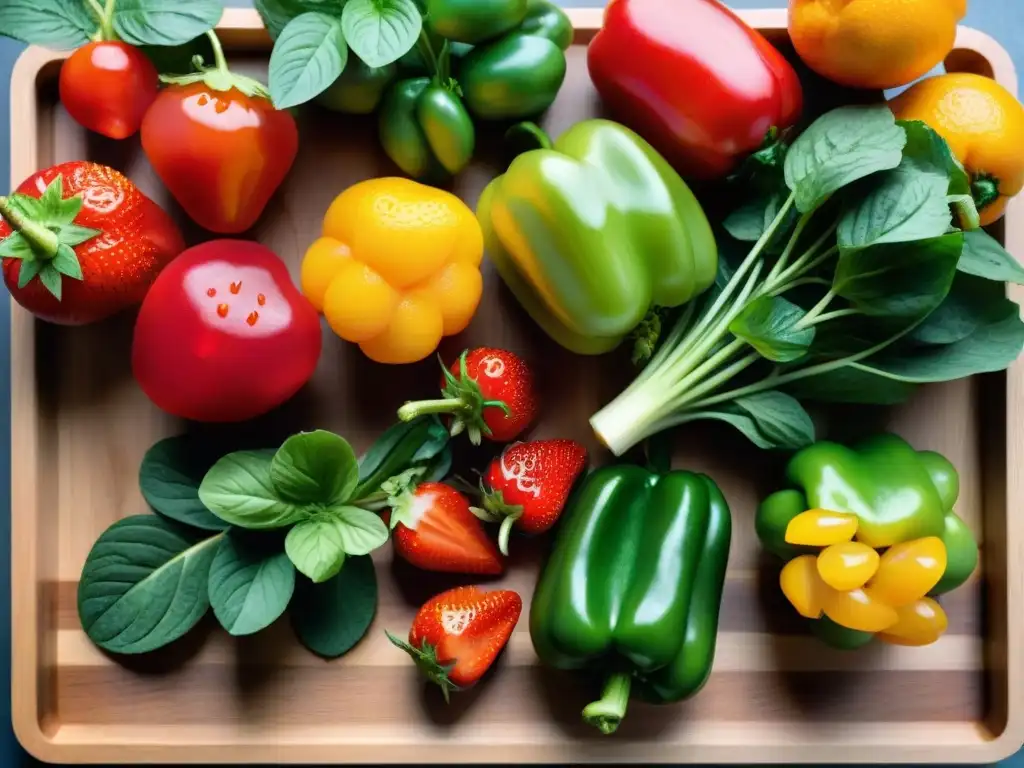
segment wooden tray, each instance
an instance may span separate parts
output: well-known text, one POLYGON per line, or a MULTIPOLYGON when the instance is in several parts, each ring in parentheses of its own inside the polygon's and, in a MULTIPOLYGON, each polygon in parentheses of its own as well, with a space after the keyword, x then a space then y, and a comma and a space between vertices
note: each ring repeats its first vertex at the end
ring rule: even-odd
MULTIPOLYGON (((764 568, 751 523, 757 499, 773 487, 783 457, 761 453, 725 428, 710 426, 680 431, 676 464, 709 472, 720 482, 734 511, 734 536, 714 673, 700 696, 679 706, 651 707, 633 701, 626 723, 614 737, 602 737, 580 725, 579 710, 595 693, 577 679, 538 667, 523 618, 494 674, 446 707, 435 690, 426 690, 406 656, 389 645, 382 630, 405 631, 417 604, 447 584, 393 565, 389 546, 377 554, 382 599, 370 636, 346 658, 325 663, 300 647, 283 621, 256 637, 234 640, 210 623, 165 652, 120 662, 95 649, 79 627, 75 585, 91 543, 113 520, 147 510, 136 485, 139 461, 150 444, 185 427, 155 410, 132 380, 129 363, 132 315, 92 327, 69 329, 41 324, 12 302, 13 722, 21 744, 42 760, 65 763, 231 762, 240 763, 373 762, 993 762, 1015 752, 1024 740, 1022 475, 1024 463, 1024 363, 1003 374, 922 388, 910 404, 890 413, 857 413, 856 422, 895 429, 919 447, 943 451, 962 472, 961 514, 984 541, 978 576, 946 600, 951 630, 937 645, 918 649, 878 645, 856 654, 832 652, 811 638, 778 593, 777 566, 764 568)), ((358 179, 396 173, 377 146, 373 122, 306 108, 301 114, 302 152, 290 178, 252 235, 274 249, 296 272, 333 196, 358 179)), ((548 408, 535 434, 584 440, 602 461, 586 419, 620 387, 608 360, 567 356, 535 329, 487 266, 485 298, 470 330, 441 348, 448 360, 467 345, 485 343, 514 349, 537 366, 548 408)), ((191 243, 204 237, 181 216, 134 141, 113 144, 85 134, 59 106, 56 83, 61 56, 31 47, 16 64, 12 88, 12 185, 56 161, 89 158, 121 168, 181 220, 191 243)), ((374 365, 326 330, 324 355, 313 383, 271 420, 287 431, 320 427, 343 433, 361 452, 391 420, 403 400, 432 393, 439 373, 433 359, 400 371, 374 365)), ((565 87, 544 123, 553 136, 600 109, 585 68, 584 45, 601 23, 601 10, 569 11, 578 31, 565 87)), ((218 30, 235 64, 262 75, 270 43, 254 11, 228 10, 218 30)), ((990 37, 962 28, 948 67, 991 75, 1015 93, 1016 76, 1008 56, 990 37)), ((472 206, 485 182, 500 171, 496 138, 483 137, 481 158, 459 178, 455 188, 472 206)), ((531 596, 542 548, 517 539, 505 585, 531 596)), ((1024 254, 1024 199, 1016 200, 995 232, 1024 254)), ((785 46, 785 11, 741 12, 741 16, 785 46)))

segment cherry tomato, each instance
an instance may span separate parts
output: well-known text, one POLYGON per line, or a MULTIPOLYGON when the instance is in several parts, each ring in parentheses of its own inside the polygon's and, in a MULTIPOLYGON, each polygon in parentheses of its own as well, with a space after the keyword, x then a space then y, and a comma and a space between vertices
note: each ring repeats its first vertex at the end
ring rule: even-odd
POLYGON ((85 128, 113 139, 124 139, 133 135, 139 130, 146 112, 158 95, 158 73, 154 65, 138 48, 119 41, 102 41, 88 43, 75 51, 63 64, 59 80, 60 99, 70 115, 85 128))
POLYGON ((234 422, 254 418, 275 408, 293 396, 313 376, 321 351, 321 332, 318 314, 292 283, 286 266, 271 250, 255 242, 236 240, 214 240, 186 250, 161 272, 142 303, 134 331, 132 355, 133 372, 141 388, 160 409, 182 418, 207 422, 234 422))
POLYGON ((276 110, 269 100, 259 95, 250 96, 237 89, 217 90, 204 81, 185 85, 172 85, 161 92, 144 119, 141 131, 142 145, 154 169, 188 215, 204 229, 223 234, 238 234, 252 227, 293 164, 298 148, 298 130, 289 112, 276 110))

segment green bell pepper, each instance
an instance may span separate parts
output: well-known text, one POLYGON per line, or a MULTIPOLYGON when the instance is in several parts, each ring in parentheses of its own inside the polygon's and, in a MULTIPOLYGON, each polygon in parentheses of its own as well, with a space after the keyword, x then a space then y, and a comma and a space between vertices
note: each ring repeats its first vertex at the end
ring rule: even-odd
POLYGON ((426 0, 426 20, 431 32, 452 41, 475 44, 497 37, 519 25, 524 19, 527 9, 527 0, 426 0))
POLYGON ((731 519, 728 505, 715 483, 704 475, 679 470, 661 474, 636 465, 611 465, 593 472, 581 483, 565 511, 554 549, 540 576, 530 608, 530 634, 540 661, 559 670, 594 670, 606 674, 603 696, 583 709, 584 720, 607 734, 615 731, 624 716, 632 689, 652 703, 675 702, 696 694, 707 680, 713 663, 720 607, 731 538, 731 519))
POLYGON ((471 159, 475 144, 475 129, 469 116, 457 95, 428 77, 399 81, 389 90, 382 103, 379 118, 379 132, 381 144, 388 155, 407 175, 420 180, 437 182, 462 170, 471 159))
POLYGON ((350 58, 343 72, 331 86, 315 98, 318 103, 330 110, 350 114, 371 114, 376 110, 387 88, 394 79, 398 69, 394 63, 378 68, 368 66, 360 59, 350 52, 350 58))
POLYGON ((546 37, 557 45, 564 51, 572 44, 574 37, 574 32, 571 21, 563 10, 548 0, 528 0, 525 18, 516 31, 521 33, 546 37))
POLYGON ((476 47, 462 60, 458 70, 458 77, 468 110, 477 118, 491 120, 516 119, 537 115, 547 109, 554 101, 564 81, 566 73, 566 60, 564 52, 557 44, 546 37, 516 31, 492 42, 476 47))
POLYGON ((538 325, 558 343, 577 354, 600 354, 615 348, 638 326, 653 307, 675 307, 690 301, 713 285, 718 264, 717 249, 711 227, 696 197, 676 172, 646 141, 624 126, 601 118, 575 124, 548 149, 531 150, 515 157, 505 174, 494 179, 483 192, 476 208, 490 257, 505 283, 538 325))

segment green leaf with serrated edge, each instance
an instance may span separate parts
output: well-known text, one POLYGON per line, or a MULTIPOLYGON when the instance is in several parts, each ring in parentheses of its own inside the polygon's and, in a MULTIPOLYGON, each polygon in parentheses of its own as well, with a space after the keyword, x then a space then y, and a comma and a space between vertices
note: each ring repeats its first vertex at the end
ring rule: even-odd
POLYGON ((339 506, 349 499, 358 482, 358 463, 350 444, 340 436, 324 430, 317 430, 312 432, 296 434, 288 438, 274 456, 270 469, 272 483, 279 496, 288 501, 299 504, 317 503, 328 507, 339 506))
POLYGON ((295 586, 295 570, 286 553, 282 550, 280 537, 274 535, 260 534, 233 529, 221 541, 210 567, 208 585, 210 604, 219 622, 231 635, 241 636, 255 633, 267 627, 284 614, 293 595, 295 586))
POLYGON ((958 271, 995 281, 1016 283, 1024 285, 1024 267, 993 238, 983 230, 975 230, 964 233, 964 246, 958 265, 958 271))
POLYGON ((309 101, 327 89, 342 73, 347 63, 348 47, 343 36, 340 20, 322 13, 305 13, 290 21, 275 43, 271 56, 269 68, 269 86, 274 105, 279 109, 286 109, 309 101))
POLYGON ((305 520, 310 515, 305 508, 282 499, 273 486, 270 469, 272 461, 265 451, 238 451, 227 455, 218 460, 205 475, 199 487, 198 496, 203 505, 219 518, 233 525, 254 530, 270 529, 283 527, 305 520))
POLYGON ((68 246, 75 246, 86 242, 103 233, 103 231, 74 224, 65 224, 60 226, 57 233, 60 242, 68 246))
POLYGON ((802 328, 796 327, 806 314, 800 307, 781 297, 764 296, 748 304, 729 326, 729 331, 752 347, 765 358, 777 362, 792 362, 804 356, 814 340, 816 330, 812 327, 802 328))
POLYGON ((841 107, 831 111, 816 120, 794 141, 786 156, 785 175, 787 186, 794 192, 797 208, 802 212, 813 211, 839 189, 874 173, 898 167, 907 138, 905 131, 897 125, 890 109, 884 105, 841 107))
POLYGON ((383 67, 401 58, 415 45, 422 28, 423 16, 412 0, 349 0, 345 6, 341 19, 344 36, 348 44, 364 63, 371 67, 383 67))
POLYGON ((61 275, 65 275, 73 279, 82 280, 83 275, 79 261, 73 249, 68 245, 62 243, 58 248, 57 254, 51 262, 52 267, 61 275))
MULTIPOLYGON (((210 512, 199 499, 198 491, 201 481, 219 457, 211 447, 210 442, 190 435, 180 435, 157 441, 145 454, 139 469, 139 484, 142 495, 148 504, 159 514, 196 528, 219 531, 227 528, 228 524, 210 512)), ((268 451, 265 456, 268 462, 273 455, 274 451, 268 451)))
POLYGON ((35 257, 30 259, 23 259, 19 264, 18 289, 25 288, 31 280, 37 276, 46 262, 35 257))
POLYGON ((329 659, 340 657, 354 647, 366 634, 375 617, 378 601, 378 589, 374 563, 369 556, 347 557, 340 573, 320 585, 305 579, 299 579, 289 610, 292 626, 300 642, 312 652, 329 659))
POLYGON ((338 573, 345 562, 346 554, 342 541, 339 522, 331 516, 324 515, 301 522, 289 530, 285 540, 285 551, 296 569, 315 583, 322 583, 338 573))
POLYGON ((42 262, 38 275, 39 279, 46 289, 59 301, 62 299, 62 279, 61 275, 52 262, 42 262))
POLYGON ((920 324, 913 329, 908 338, 922 343, 943 345, 955 343, 971 335, 979 328, 999 322, 1018 313, 1021 309, 1006 296, 1005 284, 965 273, 958 272, 944 301, 920 324))
POLYGON ((12 232, 9 236, 0 241, 0 257, 4 258, 27 259, 33 259, 35 255, 27 240, 18 232, 12 232))
POLYGON ((17 209, 28 218, 35 219, 43 219, 43 209, 38 199, 31 196, 19 193, 13 193, 8 198, 8 204, 17 209))
POLYGON ((99 23, 81 0, 0 0, 0 35, 18 40, 59 50, 71 50, 86 44, 99 27, 99 23))
POLYGON ((79 582, 77 599, 78 613, 85 633, 98 646, 108 651, 123 654, 145 653, 165 646, 187 633, 205 614, 209 606, 207 586, 210 565, 223 534, 199 533, 155 515, 138 515, 117 521, 99 536, 88 555, 79 582))
POLYGON ((144 0, 116 0, 112 21, 115 32, 126 42, 133 45, 151 45, 172 46, 184 44, 204 34, 215 27, 223 15, 223 7, 220 0, 144 0))

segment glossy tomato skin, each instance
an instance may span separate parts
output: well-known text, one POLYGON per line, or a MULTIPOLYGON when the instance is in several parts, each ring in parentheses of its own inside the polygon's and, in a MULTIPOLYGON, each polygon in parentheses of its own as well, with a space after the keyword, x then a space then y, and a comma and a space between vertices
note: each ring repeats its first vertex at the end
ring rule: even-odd
POLYGON ((717 0, 613 0, 606 9, 604 25, 587 48, 588 69, 596 89, 613 114, 654 146, 685 177, 704 180, 724 177, 745 157, 760 148, 770 128, 786 129, 798 120, 802 107, 802 90, 794 69, 760 33, 753 29, 717 0))
POLYGON ((298 149, 298 130, 289 112, 276 110, 268 100, 259 96, 248 96, 235 88, 220 92, 200 82, 182 86, 173 85, 164 89, 148 111, 141 127, 142 146, 154 169, 188 215, 203 228, 219 234, 239 234, 253 226, 293 165, 298 149))
POLYGON ((162 410, 185 419, 206 422, 236 422, 258 417, 287 401, 312 377, 321 353, 321 330, 318 314, 293 284, 285 264, 269 248, 250 241, 224 239, 211 241, 186 250, 158 277, 142 304, 134 330, 132 362, 134 376, 145 393, 162 410))
POLYGON ((138 48, 119 41, 89 42, 75 51, 62 65, 59 81, 60 98, 70 115, 85 128, 113 139, 125 139, 138 132, 146 112, 158 95, 158 73, 154 65, 138 48))

